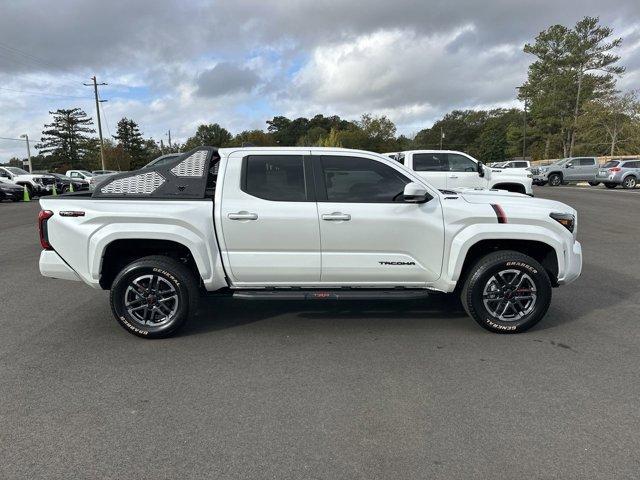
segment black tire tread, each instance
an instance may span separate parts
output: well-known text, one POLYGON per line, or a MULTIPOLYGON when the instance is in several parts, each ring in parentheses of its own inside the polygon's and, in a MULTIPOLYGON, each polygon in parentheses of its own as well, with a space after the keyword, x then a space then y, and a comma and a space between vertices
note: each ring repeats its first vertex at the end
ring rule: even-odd
POLYGON ((142 257, 126 265, 118 274, 113 281, 110 292, 110 303, 114 315, 120 324, 129 332, 140 337, 149 339, 158 338, 165 338, 174 335, 186 322, 189 317, 195 315, 198 309, 199 297, 199 287, 193 273, 187 267, 171 257, 160 255, 152 255, 150 256, 142 257), (153 267, 162 268, 173 273, 185 284, 185 288, 188 296, 188 310, 183 319, 170 328, 157 332, 141 335, 125 326, 120 321, 114 307, 114 293, 115 287, 130 270, 133 267, 153 267))
POLYGON ((508 261, 521 261, 529 264, 538 270, 542 277, 542 281, 546 283, 550 292, 551 289, 551 282, 547 273, 543 266, 534 259, 520 252, 509 250, 503 250, 487 254, 480 258, 469 271, 464 283, 461 293, 461 299, 465 312, 479 324, 484 328, 495 333, 511 334, 524 332, 537 323, 546 313, 549 304, 538 314, 536 318, 519 327, 515 330, 497 330, 490 327, 482 321, 480 313, 474 308, 472 300, 472 291, 475 284, 487 269, 497 264, 508 261))

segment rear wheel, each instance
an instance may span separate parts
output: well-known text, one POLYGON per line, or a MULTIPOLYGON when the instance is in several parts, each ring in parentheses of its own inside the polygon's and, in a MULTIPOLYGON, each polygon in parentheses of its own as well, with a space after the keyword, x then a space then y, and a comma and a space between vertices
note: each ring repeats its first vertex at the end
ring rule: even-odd
POLYGON ((637 180, 635 176, 631 175, 630 175, 623 180, 622 185, 624 189, 633 189, 635 188, 637 184, 637 180))
POLYGON ((548 184, 551 186, 560 186, 562 183, 562 176, 559 174, 555 173, 548 176, 548 184))
POLYGON ((617 184, 615 183, 605 182, 604 184, 606 188, 611 189, 613 189, 617 187, 617 184))
POLYGON ((600 183, 600 182, 599 182, 592 181, 588 182, 590 186, 594 186, 595 187, 601 184, 600 183))
POLYGON ((161 338, 173 335, 183 326, 189 316, 196 313, 199 293, 195 277, 186 266, 169 257, 163 256, 148 256, 135 261, 125 267, 116 277, 111 288, 110 299, 112 310, 116 319, 124 329, 133 334, 146 338, 161 338))
POLYGON ((461 293, 461 299, 466 312, 485 329, 497 333, 519 333, 527 330, 540 321, 547 311, 551 300, 551 282, 544 268, 534 259, 518 252, 505 250, 489 254, 478 261, 470 271, 461 293))

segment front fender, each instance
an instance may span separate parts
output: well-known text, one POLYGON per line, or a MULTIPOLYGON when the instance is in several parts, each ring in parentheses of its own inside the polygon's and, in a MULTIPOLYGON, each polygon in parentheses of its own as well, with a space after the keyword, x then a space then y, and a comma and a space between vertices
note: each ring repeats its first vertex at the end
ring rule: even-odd
POLYGON ((449 255, 449 260, 445 267, 445 274, 449 281, 454 283, 459 280, 467 253, 472 246, 483 240, 515 240, 538 241, 546 244, 552 247, 556 254, 558 262, 558 278, 564 277, 565 261, 565 249, 563 239, 553 231, 542 229, 538 226, 509 224, 508 230, 504 229, 502 224, 489 225, 485 224, 479 224, 470 226, 459 232, 452 240, 449 255))

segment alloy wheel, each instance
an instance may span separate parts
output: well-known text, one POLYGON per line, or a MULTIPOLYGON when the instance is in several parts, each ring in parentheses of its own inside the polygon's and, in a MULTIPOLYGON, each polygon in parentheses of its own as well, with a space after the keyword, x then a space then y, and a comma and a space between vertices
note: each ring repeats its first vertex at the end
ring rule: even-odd
POLYGON ((125 307, 133 320, 143 326, 148 327, 158 327, 170 322, 177 312, 179 303, 178 294, 174 286, 166 279, 158 275, 152 274, 140 276, 131 281, 126 290, 124 295, 125 307))
POLYGON ((514 269, 506 269, 501 271, 489 278, 483 291, 483 302, 485 307, 490 314, 499 320, 507 322, 518 320, 530 313, 535 308, 537 297, 537 291, 534 280, 526 273, 520 270, 514 269))

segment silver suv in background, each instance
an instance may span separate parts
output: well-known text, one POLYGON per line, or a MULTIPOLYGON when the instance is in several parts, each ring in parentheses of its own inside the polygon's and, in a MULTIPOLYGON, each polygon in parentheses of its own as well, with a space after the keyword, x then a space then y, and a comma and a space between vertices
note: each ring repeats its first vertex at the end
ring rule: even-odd
POLYGON ((610 160, 601 166, 597 174, 596 180, 603 183, 608 188, 614 188, 619 185, 626 189, 632 189, 636 187, 640 178, 640 159, 638 158, 623 160, 610 160))
POLYGON ((594 187, 600 183, 596 179, 599 167, 596 157, 574 157, 560 160, 550 165, 532 168, 531 171, 534 176, 534 184, 541 185, 549 184, 551 186, 557 186, 571 182, 578 182, 585 181, 594 187))

